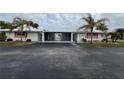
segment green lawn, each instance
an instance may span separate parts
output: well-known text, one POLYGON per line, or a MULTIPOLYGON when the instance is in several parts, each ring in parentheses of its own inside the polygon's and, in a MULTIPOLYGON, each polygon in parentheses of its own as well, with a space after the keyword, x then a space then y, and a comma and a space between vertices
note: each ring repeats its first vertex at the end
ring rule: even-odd
POLYGON ((108 43, 102 42, 93 42, 93 44, 92 44, 89 42, 83 43, 84 46, 89 47, 124 47, 124 40, 119 40, 115 43, 112 43, 110 40, 108 43))
POLYGON ((0 42, 0 46, 23 46, 33 44, 30 42, 0 42))

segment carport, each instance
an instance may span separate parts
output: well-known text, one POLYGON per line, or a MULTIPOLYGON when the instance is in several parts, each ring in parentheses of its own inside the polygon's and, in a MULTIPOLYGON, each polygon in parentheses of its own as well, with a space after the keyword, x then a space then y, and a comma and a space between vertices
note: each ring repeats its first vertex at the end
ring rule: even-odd
POLYGON ((42 42, 51 43, 72 43, 73 41, 73 32, 42 32, 42 42))

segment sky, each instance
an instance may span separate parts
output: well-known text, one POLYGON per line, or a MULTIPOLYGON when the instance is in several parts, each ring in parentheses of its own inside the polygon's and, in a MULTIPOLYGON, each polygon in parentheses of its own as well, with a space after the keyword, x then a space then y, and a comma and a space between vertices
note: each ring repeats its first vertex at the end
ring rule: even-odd
MULTIPOLYGON (((84 13, 0 13, 0 20, 10 21, 10 22, 12 21, 14 17, 18 17, 26 19, 31 20, 39 24, 39 29, 45 29, 49 31, 75 31, 81 26, 85 24, 85 23, 81 18, 86 16, 86 14, 84 13)), ((113 31, 117 28, 124 28, 124 13, 92 13, 93 16, 96 20, 101 18, 105 18, 109 19, 109 23, 108 21, 107 24, 108 25, 109 31, 113 31)))

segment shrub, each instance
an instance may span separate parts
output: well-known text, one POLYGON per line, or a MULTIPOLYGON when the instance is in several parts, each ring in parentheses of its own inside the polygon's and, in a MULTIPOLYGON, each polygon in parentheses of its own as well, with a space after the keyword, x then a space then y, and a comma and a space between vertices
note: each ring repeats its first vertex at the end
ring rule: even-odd
POLYGON ((5 41, 5 39, 1 38, 0 37, 0 41, 5 41))
POLYGON ((103 39, 100 41, 104 42, 108 42, 108 39, 103 39))
POLYGON ((20 40, 16 40, 16 42, 23 42, 20 40))
POLYGON ((6 37, 5 33, 0 33, 0 41, 5 41, 7 37, 6 37))
POLYGON ((26 42, 31 42, 31 39, 27 39, 26 42))
POLYGON ((8 38, 7 41, 10 42, 8 41, 13 41, 13 39, 12 38, 8 38))
POLYGON ((87 40, 83 38, 82 40, 83 42, 87 42, 87 40))

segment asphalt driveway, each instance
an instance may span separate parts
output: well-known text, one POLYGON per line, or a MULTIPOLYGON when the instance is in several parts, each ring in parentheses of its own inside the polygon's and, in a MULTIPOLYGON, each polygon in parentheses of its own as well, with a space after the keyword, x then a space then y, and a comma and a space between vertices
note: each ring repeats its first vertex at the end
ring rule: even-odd
POLYGON ((7 79, 7 78, 12 79, 10 78, 21 79, 69 79, 78 79, 82 78, 89 79, 99 79, 99 78, 103 79, 107 78, 108 79, 113 79, 124 78, 124 48, 87 48, 80 45, 74 44, 35 44, 31 45, 19 47, 3 46, 0 46, 0 78, 7 79))

